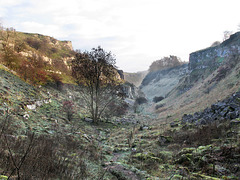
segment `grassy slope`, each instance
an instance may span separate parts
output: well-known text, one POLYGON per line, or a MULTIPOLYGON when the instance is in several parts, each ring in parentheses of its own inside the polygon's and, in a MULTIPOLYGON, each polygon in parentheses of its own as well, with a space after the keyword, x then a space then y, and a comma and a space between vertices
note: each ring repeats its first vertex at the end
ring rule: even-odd
MULTIPOLYGON (((1 127, 3 127, 3 123, 6 116, 7 108, 11 119, 9 128, 3 133, 7 133, 17 137, 26 136, 26 132, 34 132, 35 134, 36 143, 42 143, 39 139, 41 137, 58 142, 57 137, 61 137, 61 140, 70 138, 73 144, 71 145, 71 142, 60 142, 62 145, 61 149, 58 147, 53 151, 66 152, 62 157, 73 159, 69 162, 62 162, 68 167, 68 163, 74 164, 78 161, 82 160, 87 166, 88 177, 93 180, 95 176, 100 176, 103 171, 99 160, 100 156, 97 143, 98 139, 102 137, 99 133, 106 128, 112 128, 111 124, 103 125, 106 127, 95 127, 81 120, 85 114, 84 110, 80 111, 81 107, 76 103, 74 116, 71 122, 68 121, 65 113, 62 108, 63 101, 68 100, 70 95, 73 96, 74 92, 70 90, 66 89, 62 91, 59 91, 49 87, 48 88, 44 87, 38 88, 39 87, 34 87, 26 83, 19 78, 0 68, 0 92, 1 96, 0 100, 1 118, 1 127), (28 109, 26 105, 30 105, 37 100, 46 100, 50 98, 51 101, 42 105, 34 110, 28 109), (95 156, 95 159, 88 159, 88 155, 81 156, 74 156, 76 155, 84 151, 82 150, 89 148, 86 152, 91 156, 95 156), (80 150, 70 146, 81 143, 80 150), (27 114, 28 118, 23 117, 27 114)), ((11 163, 10 159, 9 162, 1 161, 0 174, 4 173, 5 175, 9 175, 9 171, 7 171, 5 164, 11 163)), ((69 179, 69 177, 62 174, 56 174, 51 178, 55 179, 56 177, 69 179)), ((7 151, 2 143, 6 143, 5 141, 1 141, 0 153, 7 151)), ((22 149, 15 149, 11 143, 10 146, 15 154, 22 149)), ((35 173, 35 178, 40 176, 42 172, 40 170, 39 174, 35 173)), ((79 172, 80 165, 73 168, 79 172)), ((113 178, 108 172, 105 177, 113 178)), ((25 168, 31 168, 27 166, 28 160, 26 160, 25 168)), ((47 166, 44 162, 42 166, 47 166)), ((4 156, 2 156, 2 160, 4 160, 4 156)), ((11 166, 7 168, 11 170, 11 166)), ((31 157, 31 152, 28 156, 31 157)), ((49 162, 53 164, 55 162, 49 162)), ((48 174, 46 174, 47 178, 48 174)))
POLYGON ((163 70, 156 71, 154 72, 150 72, 150 73, 146 75, 141 86, 141 90, 145 93, 146 96, 151 102, 155 96, 159 97, 160 96, 165 97, 171 90, 177 86, 179 81, 183 76, 183 75, 187 68, 187 64, 183 65, 167 69, 163 70))

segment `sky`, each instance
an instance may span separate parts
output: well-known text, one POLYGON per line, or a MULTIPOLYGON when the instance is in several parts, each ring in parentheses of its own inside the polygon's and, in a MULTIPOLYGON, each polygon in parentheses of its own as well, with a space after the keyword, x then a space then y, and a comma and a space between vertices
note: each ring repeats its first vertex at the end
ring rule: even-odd
POLYGON ((111 51, 116 57, 117 64, 118 68, 126 72, 135 72, 147 70, 152 62, 166 56, 173 55, 180 57, 182 61, 189 61, 189 53, 208 47, 215 41, 223 41, 223 31, 231 31, 235 32, 239 30, 240 18, 240 0, 69 0, 65 1, 57 0, 0 0, 0 21, 4 27, 12 27, 18 31, 33 33, 37 33, 50 36, 60 40, 67 40, 72 41, 73 47, 75 49, 85 50, 89 51, 99 45, 108 52, 111 51))

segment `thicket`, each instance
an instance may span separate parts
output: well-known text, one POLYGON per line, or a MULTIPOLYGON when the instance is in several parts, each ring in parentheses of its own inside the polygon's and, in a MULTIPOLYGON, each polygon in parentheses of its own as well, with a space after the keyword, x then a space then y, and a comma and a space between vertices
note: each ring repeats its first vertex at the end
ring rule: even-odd
POLYGON ((135 104, 140 105, 148 102, 148 100, 144 97, 138 97, 137 99, 136 97, 135 104))

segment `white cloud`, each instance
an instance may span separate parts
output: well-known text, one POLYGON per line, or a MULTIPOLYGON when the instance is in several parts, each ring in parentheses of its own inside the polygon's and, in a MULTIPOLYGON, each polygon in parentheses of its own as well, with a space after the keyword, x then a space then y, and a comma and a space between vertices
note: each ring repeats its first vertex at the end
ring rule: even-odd
POLYGON ((126 71, 135 71, 147 69, 151 62, 164 56, 173 55, 180 56, 183 60, 187 60, 189 53, 207 47, 214 41, 222 39, 223 31, 228 30, 236 30, 237 26, 240 22, 239 0, 210 0, 193 1, 191 0, 170 0, 166 1, 156 0, 70 0, 66 1, 52 0, 10 0, 6 1, 0 0, 0 17, 3 17, 4 22, 20 31, 40 33, 61 39, 72 40, 75 49, 89 49, 98 45, 116 54, 119 67, 126 71))
POLYGON ((0 0, 0 6, 6 6, 4 7, 9 6, 15 6, 23 3, 25 1, 23 0, 0 0))
POLYGON ((62 32, 60 28, 56 25, 47 25, 35 22, 31 21, 33 22, 24 22, 19 25, 25 28, 24 29, 29 31, 29 32, 42 34, 45 35, 56 37, 56 36, 61 37, 68 37, 65 34, 65 32, 62 32))

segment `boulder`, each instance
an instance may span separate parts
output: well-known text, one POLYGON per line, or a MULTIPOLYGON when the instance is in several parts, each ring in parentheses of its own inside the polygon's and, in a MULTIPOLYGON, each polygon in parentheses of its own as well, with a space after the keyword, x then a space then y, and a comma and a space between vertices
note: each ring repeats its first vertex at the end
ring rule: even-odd
POLYGON ((139 129, 140 131, 144 130, 148 130, 149 128, 149 127, 145 125, 141 125, 139 129))
POLYGON ((229 112, 229 108, 227 107, 223 109, 219 114, 221 117, 225 117, 225 115, 229 112))
POLYGON ((229 112, 226 116, 227 118, 231 120, 234 119, 238 118, 239 116, 238 112, 234 112, 236 111, 232 112, 229 112))
POLYGON ((182 123, 185 124, 186 123, 190 123, 192 121, 193 117, 191 114, 184 114, 182 118, 182 123))
POLYGON ((232 127, 240 125, 240 119, 233 119, 235 120, 231 120, 230 123, 230 127, 232 127))
MULTIPOLYGON (((193 115, 189 114, 184 114, 181 120, 181 123, 184 124, 188 123, 192 123, 196 125, 205 125, 213 122, 217 120, 222 121, 224 121, 228 119, 232 120, 238 118, 240 115, 240 91, 236 93, 222 101, 211 105, 211 108, 207 108, 205 109, 201 112, 195 112, 193 115)), ((173 122, 172 124, 170 124, 171 127, 175 125, 174 124, 173 122)))
POLYGON ((216 111, 217 110, 221 110, 225 108, 226 107, 226 103, 224 102, 219 102, 217 103, 212 105, 211 108, 212 110, 216 111))
POLYGON ((174 128, 172 127, 178 127, 178 123, 176 122, 172 122, 170 123, 170 127, 174 128))

